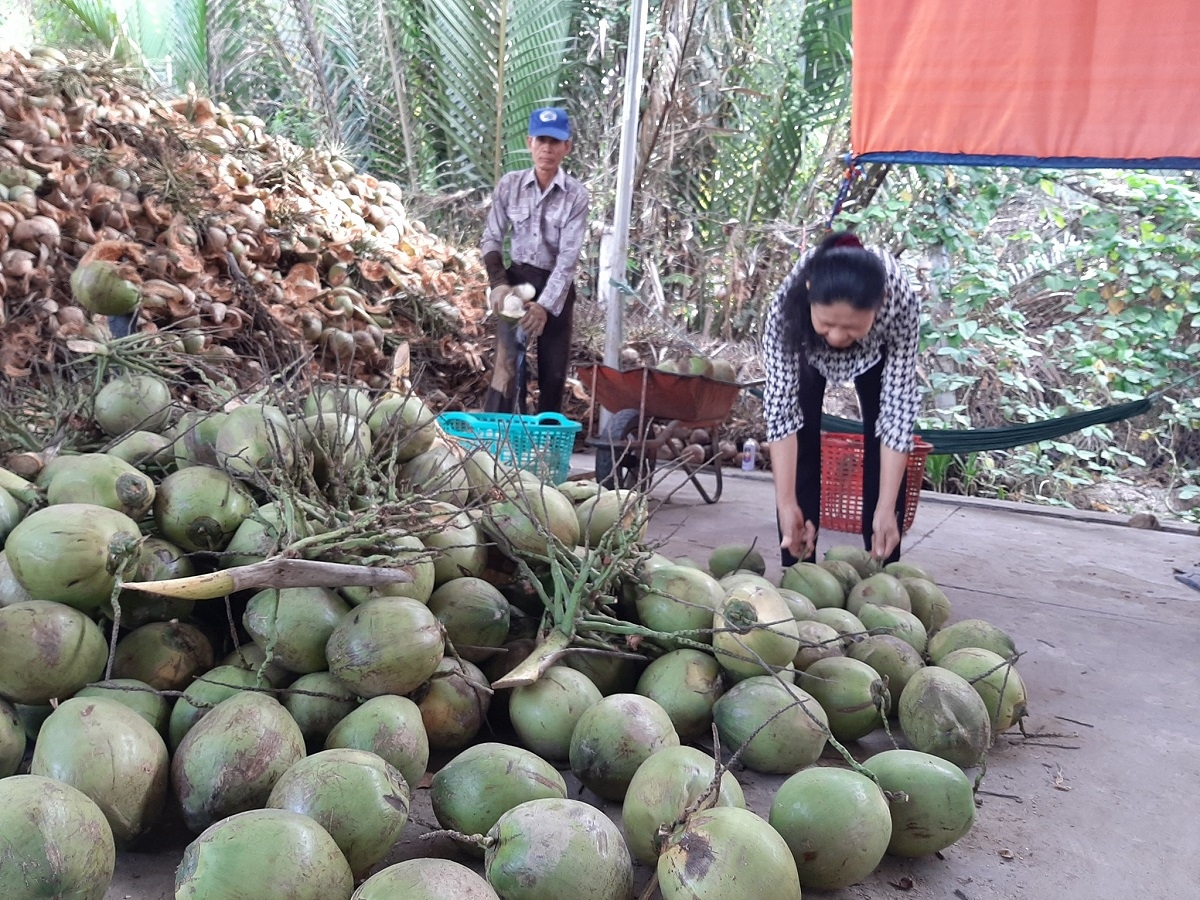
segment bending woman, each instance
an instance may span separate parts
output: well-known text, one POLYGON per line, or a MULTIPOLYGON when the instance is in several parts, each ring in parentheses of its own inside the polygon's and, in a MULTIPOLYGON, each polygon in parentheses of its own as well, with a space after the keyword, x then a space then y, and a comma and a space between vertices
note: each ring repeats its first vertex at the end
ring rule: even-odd
POLYGON ((920 321, 919 303, 903 270, 890 254, 866 250, 855 235, 843 232, 831 235, 814 250, 801 257, 780 288, 769 309, 762 343, 765 369, 764 408, 774 481, 783 566, 789 566, 800 560, 814 561, 819 524, 821 480, 821 414, 827 380, 855 382, 864 424, 862 531, 865 549, 882 562, 899 559, 907 458, 913 444, 913 425, 921 403, 916 371, 920 321))

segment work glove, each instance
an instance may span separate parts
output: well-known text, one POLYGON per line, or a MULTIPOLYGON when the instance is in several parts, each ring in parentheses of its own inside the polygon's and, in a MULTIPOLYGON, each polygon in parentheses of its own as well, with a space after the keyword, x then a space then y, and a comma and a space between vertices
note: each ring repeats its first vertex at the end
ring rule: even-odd
POLYGON ((546 308, 535 302, 531 302, 527 307, 527 311, 525 315, 520 321, 519 325, 525 332, 529 340, 536 340, 544 330, 548 317, 546 308))

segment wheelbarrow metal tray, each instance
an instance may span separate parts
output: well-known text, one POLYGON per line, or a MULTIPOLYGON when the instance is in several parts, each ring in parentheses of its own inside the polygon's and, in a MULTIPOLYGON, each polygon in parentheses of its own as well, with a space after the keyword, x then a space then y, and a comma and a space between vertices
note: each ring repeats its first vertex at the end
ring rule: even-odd
POLYGON ((625 409, 644 409, 645 417, 677 420, 686 425, 701 425, 724 421, 743 386, 739 384, 715 380, 707 376, 671 373, 643 367, 621 371, 602 365, 577 366, 577 375, 581 382, 593 391, 594 401, 611 413, 625 409))

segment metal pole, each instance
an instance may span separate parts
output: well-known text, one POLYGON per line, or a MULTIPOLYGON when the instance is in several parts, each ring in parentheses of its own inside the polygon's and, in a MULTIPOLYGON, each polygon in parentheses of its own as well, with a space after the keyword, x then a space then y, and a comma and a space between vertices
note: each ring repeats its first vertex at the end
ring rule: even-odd
POLYGON ((600 252, 600 298, 607 312, 604 363, 618 369, 623 338, 623 298, 614 282, 624 282, 628 250, 628 236, 631 214, 634 169, 636 158, 643 61, 648 9, 647 0, 633 0, 631 12, 620 145, 613 222, 602 234, 600 252))

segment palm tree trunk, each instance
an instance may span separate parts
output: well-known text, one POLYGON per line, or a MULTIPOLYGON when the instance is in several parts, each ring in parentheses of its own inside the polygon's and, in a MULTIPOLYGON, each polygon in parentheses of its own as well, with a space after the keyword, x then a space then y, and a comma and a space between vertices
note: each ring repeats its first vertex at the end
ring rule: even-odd
POLYGON ((396 109, 400 122, 410 188, 416 187, 419 180, 419 172, 410 110, 408 89, 402 60, 398 58, 394 35, 386 12, 384 0, 377 0, 378 17, 385 43, 385 49, 396 99, 396 109))

